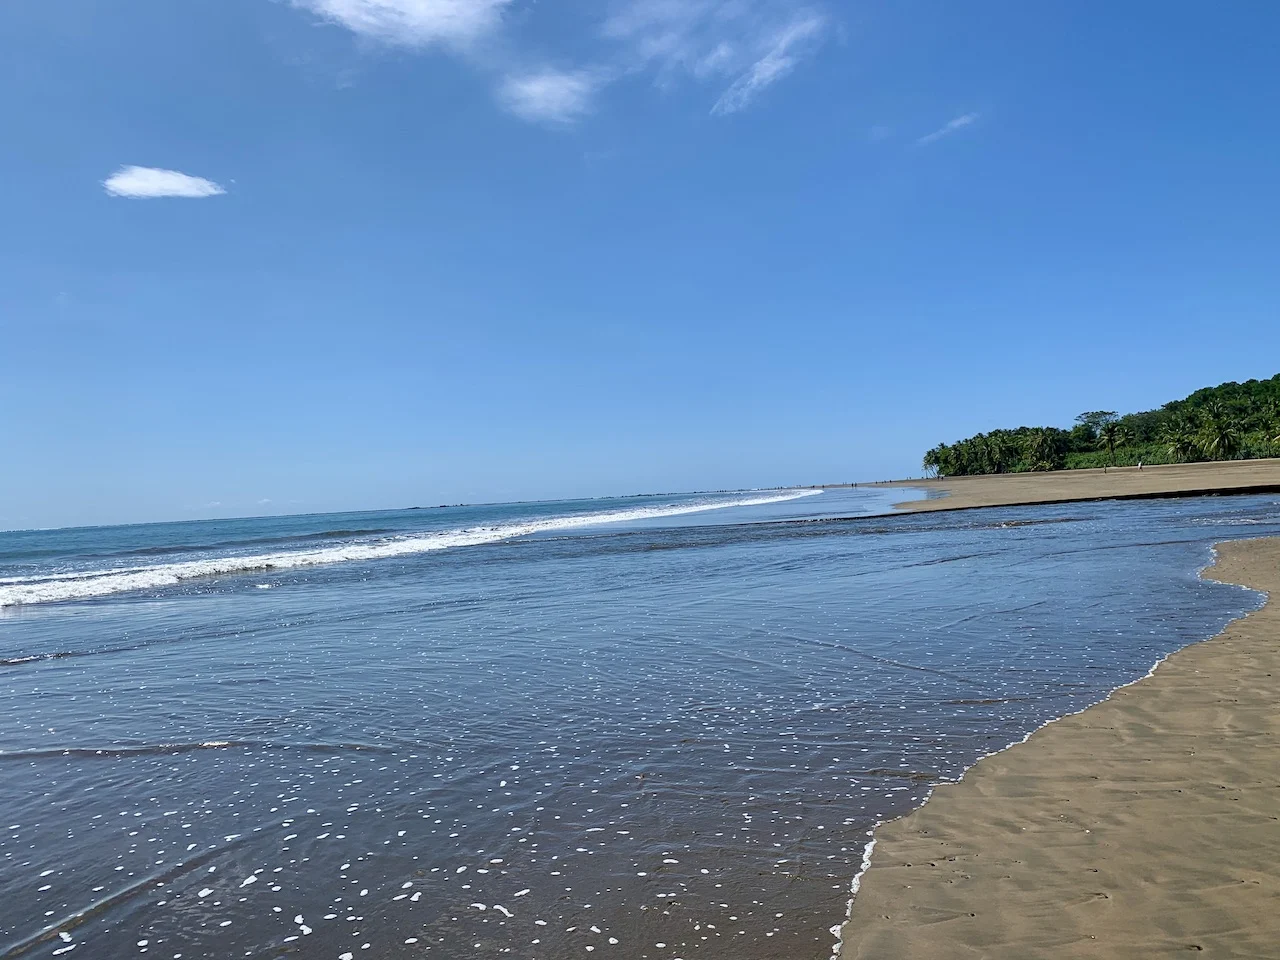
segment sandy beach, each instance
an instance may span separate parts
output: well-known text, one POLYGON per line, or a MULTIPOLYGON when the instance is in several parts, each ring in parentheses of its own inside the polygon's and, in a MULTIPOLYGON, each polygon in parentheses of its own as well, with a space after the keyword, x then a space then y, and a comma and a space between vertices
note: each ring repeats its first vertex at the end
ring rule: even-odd
MULTIPOLYGON (((1175 652, 1149 677, 1116 691, 1107 701, 1038 730, 1025 742, 981 760, 958 783, 941 785, 922 808, 879 829, 872 859, 843 930, 843 959, 870 960, 976 958, 1122 958, 1202 955, 1252 959, 1280 957, 1280 720, 1275 707, 1280 670, 1280 608, 1271 602, 1210 639, 1175 652)), ((1280 585, 1280 538, 1226 543, 1205 576, 1273 593, 1280 585)), ((1272 460, 1229 475, 1234 479, 1278 470, 1272 460)), ((1154 470, 1129 485, 1173 483, 1154 470)), ((1082 493, 1088 479, 1071 488, 1082 493)))
POLYGON ((1148 466, 1140 470, 1135 467, 1100 470, 1071 470, 894 482, 887 485, 925 489, 946 495, 932 499, 909 501, 896 506, 905 511, 951 510, 1004 505, 1025 505, 1094 500, 1280 491, 1280 459, 1251 460, 1148 466))

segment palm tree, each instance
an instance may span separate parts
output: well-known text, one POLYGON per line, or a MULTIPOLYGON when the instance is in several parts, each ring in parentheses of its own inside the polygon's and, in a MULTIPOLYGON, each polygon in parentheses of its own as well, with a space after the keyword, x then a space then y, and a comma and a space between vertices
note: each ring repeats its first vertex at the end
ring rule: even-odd
POLYGON ((1015 458, 1015 451, 1011 440, 1007 432, 1002 431, 990 435, 988 442, 988 453, 994 473, 1003 473, 1011 464, 1015 458))
POLYGON ((1126 427, 1122 424, 1117 424, 1115 439, 1115 445, 1122 450, 1134 444, 1135 440, 1134 434, 1126 427))
POLYGON ((1122 443, 1122 429, 1116 422, 1109 422, 1102 425, 1098 432, 1097 444, 1107 451, 1111 464, 1115 465, 1115 448, 1122 443))
POLYGON ((1197 452, 1197 443, 1190 426, 1185 420, 1178 419, 1167 422, 1162 430, 1160 440, 1164 445, 1169 456, 1176 462, 1187 462, 1193 459, 1197 452))
POLYGON ((1240 430, 1234 422, 1225 418, 1211 418, 1205 422, 1200 431, 1199 446, 1207 458, 1214 460, 1231 460, 1240 452, 1242 441, 1240 430))
POLYGON ((1059 450, 1054 437, 1049 430, 1038 428, 1028 433, 1025 440, 1025 454, 1032 470, 1039 471, 1052 470, 1058 468, 1059 450))
POLYGON ((943 465, 946 448, 944 444, 939 444, 938 446, 926 452, 923 458, 922 465, 927 475, 934 477, 938 476, 943 465))
POLYGON ((1273 400, 1268 406, 1265 413, 1265 421, 1264 434, 1268 443, 1274 447, 1280 447, 1280 404, 1273 400))
POLYGON ((981 474, 988 474, 994 472, 991 459, 991 447, 989 438, 983 433, 978 433, 972 439, 972 448, 975 472, 981 474))
POLYGON ((1220 423, 1225 423, 1232 420, 1232 416, 1224 404, 1219 399, 1213 399, 1203 404, 1197 412, 1197 421, 1202 429, 1211 424, 1220 423))

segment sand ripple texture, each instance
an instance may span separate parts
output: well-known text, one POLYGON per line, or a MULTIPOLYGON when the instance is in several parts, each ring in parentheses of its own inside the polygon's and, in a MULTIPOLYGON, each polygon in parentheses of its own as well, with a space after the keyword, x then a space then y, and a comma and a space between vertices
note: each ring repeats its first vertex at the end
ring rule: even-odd
MULTIPOLYGON (((1274 601, 1229 626, 1220 636, 1173 654, 1148 678, 1116 691, 1108 701, 1043 728, 1023 744, 979 762, 959 784, 942 786, 922 809, 880 829, 874 857, 844 931, 844 958, 1088 958, 1098 960, 1144 957, 1280 958, 1280 714, 1275 710, 1280 671, 1280 606, 1274 601)), ((1280 589, 1280 539, 1225 543, 1218 563, 1205 575, 1276 594, 1280 589)))

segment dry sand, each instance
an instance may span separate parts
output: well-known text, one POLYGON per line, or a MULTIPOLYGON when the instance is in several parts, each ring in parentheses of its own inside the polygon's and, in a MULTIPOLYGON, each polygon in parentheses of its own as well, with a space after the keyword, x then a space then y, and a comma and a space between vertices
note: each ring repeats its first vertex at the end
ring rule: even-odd
MULTIPOLYGON (((1028 741, 978 762, 959 783, 942 785, 920 810, 878 829, 874 855, 843 931, 843 960, 900 960, 1186 957, 1279 958, 1280 950, 1280 602, 1231 623, 1221 635, 1173 654, 1150 677, 1117 691, 1105 702, 1039 729, 1028 741)), ((1271 592, 1280 587, 1280 538, 1227 543, 1207 576, 1271 592)))
POLYGON ((907 511, 947 510, 1000 505, 1021 505, 1105 499, 1280 491, 1280 458, 1191 464, 1149 466, 1139 471, 1136 467, 1101 470, 1078 470, 893 482, 890 486, 906 486, 944 492, 946 497, 902 503, 897 508, 907 511))

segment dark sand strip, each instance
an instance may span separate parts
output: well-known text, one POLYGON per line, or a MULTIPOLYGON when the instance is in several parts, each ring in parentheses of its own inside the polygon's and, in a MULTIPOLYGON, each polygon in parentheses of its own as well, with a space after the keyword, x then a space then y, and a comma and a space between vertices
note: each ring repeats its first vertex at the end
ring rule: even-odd
POLYGON ((931 490, 945 496, 896 504, 897 508, 904 511, 952 510, 991 506, 1025 505, 1117 499, 1280 492, 1280 458, 1206 463, 1150 466, 1140 470, 1134 467, 1100 470, 1078 470, 950 478, 939 480, 896 481, 884 486, 901 486, 931 490))
MULTIPOLYGON (((922 808, 879 829, 871 863, 843 930, 843 960, 912 960, 1149 957, 1280 958, 1280 603, 1269 603, 1212 638, 1171 655, 1150 677, 1116 691, 1107 701, 1042 728, 1025 742, 976 763, 959 783, 942 785, 922 808)), ((1280 588, 1279 538, 1226 543, 1206 576, 1271 592, 1280 588)))

